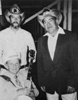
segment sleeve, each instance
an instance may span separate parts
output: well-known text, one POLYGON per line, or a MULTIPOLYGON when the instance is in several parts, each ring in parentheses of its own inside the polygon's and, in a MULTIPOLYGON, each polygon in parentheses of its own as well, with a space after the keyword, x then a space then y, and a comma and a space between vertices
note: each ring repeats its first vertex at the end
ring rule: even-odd
POLYGON ((6 95, 6 91, 4 85, 3 81, 2 83, 2 78, 0 78, 0 100, 7 100, 3 98, 5 98, 4 95, 6 95))
POLYGON ((40 87, 43 86, 44 86, 44 75, 45 75, 43 67, 43 63, 42 50, 42 42, 39 38, 37 48, 37 69, 38 79, 38 83, 40 87))
POLYGON ((70 40, 70 46, 69 47, 71 48, 69 48, 70 62, 71 71, 69 76, 68 85, 69 86, 74 87, 76 90, 77 86, 77 76, 76 71, 78 74, 78 41, 75 35, 72 35, 71 39, 70 40))
POLYGON ((4 79, 0 77, 0 100, 14 100, 16 98, 17 94, 16 90, 14 89, 8 88, 8 87, 4 79))
POLYGON ((29 34, 28 39, 28 44, 29 50, 34 50, 35 52, 35 56, 33 62, 37 61, 36 60, 36 49, 34 40, 31 34, 29 34))

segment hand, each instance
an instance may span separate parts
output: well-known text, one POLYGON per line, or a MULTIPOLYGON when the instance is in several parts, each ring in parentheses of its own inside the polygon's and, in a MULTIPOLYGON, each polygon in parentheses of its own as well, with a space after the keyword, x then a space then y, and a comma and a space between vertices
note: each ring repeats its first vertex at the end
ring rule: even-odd
POLYGON ((20 95, 29 95, 30 93, 30 88, 22 88, 17 90, 18 93, 18 97, 20 95))
POLYGON ((75 88, 74 88, 70 86, 68 86, 67 91, 67 93, 74 93, 75 92, 75 88))
POLYGON ((31 90, 30 88, 25 88, 25 92, 26 94, 24 95, 29 95, 31 90))
POLYGON ((39 92, 37 88, 33 88, 35 89, 31 89, 31 91, 30 95, 34 95, 36 98, 39 94, 39 92))
POLYGON ((46 90, 44 85, 43 87, 42 85, 41 90, 45 92, 46 90))
POLYGON ((31 80, 25 80, 25 82, 24 86, 28 88, 31 88, 31 80))

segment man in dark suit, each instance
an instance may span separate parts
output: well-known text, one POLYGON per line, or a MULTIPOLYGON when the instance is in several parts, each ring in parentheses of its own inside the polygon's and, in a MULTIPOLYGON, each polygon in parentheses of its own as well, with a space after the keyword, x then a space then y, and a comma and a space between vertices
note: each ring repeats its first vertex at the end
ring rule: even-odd
POLYGON ((77 48, 77 42, 75 38, 75 35, 68 31, 64 30, 58 25, 60 24, 62 19, 62 15, 61 12, 55 9, 49 10, 51 9, 45 9, 42 14, 38 16, 38 20, 42 27, 46 30, 46 34, 41 37, 38 41, 37 56, 37 63, 38 79, 39 85, 44 92, 45 90, 46 94, 47 100, 59 100, 59 96, 61 96, 62 100, 77 100, 76 85, 76 73, 75 71, 76 61, 75 61, 77 53, 78 52, 76 48, 77 48))

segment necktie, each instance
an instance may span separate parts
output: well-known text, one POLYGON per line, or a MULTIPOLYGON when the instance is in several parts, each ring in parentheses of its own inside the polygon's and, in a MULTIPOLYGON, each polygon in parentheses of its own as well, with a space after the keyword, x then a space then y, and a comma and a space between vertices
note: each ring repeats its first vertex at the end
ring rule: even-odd
POLYGON ((21 87, 22 87, 21 82, 19 80, 17 74, 15 77, 16 84, 21 87))

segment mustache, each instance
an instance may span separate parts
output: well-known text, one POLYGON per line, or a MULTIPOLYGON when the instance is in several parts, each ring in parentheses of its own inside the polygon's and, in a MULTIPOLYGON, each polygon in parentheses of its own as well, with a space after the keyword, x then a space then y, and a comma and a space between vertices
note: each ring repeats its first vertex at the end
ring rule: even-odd
POLYGON ((13 24, 17 23, 18 25, 18 22, 13 22, 13 24))

